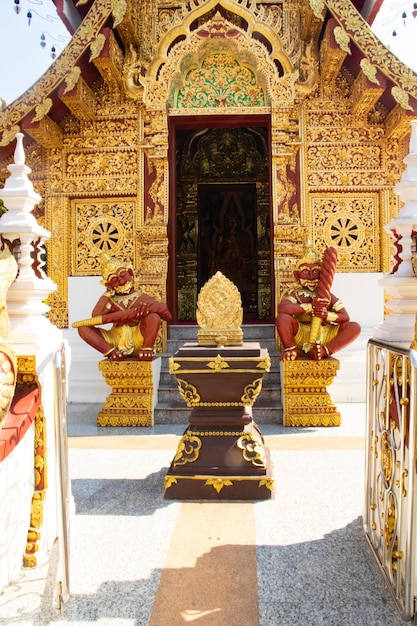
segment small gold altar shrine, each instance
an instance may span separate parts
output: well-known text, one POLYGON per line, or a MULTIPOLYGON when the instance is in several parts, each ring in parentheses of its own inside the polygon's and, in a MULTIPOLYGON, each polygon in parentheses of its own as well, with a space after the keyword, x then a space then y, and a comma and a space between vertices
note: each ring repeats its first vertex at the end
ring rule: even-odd
POLYGON ((176 376, 180 395, 192 410, 189 420, 189 424, 180 441, 175 455, 165 479, 165 497, 175 499, 207 499, 214 500, 237 499, 264 500, 272 497, 273 481, 269 453, 264 444, 263 436, 252 418, 252 407, 262 388, 262 376, 271 369, 268 351, 255 342, 244 343, 240 328, 243 314, 239 291, 233 283, 218 271, 201 290, 197 305, 197 319, 200 325, 197 342, 184 344, 170 360, 170 373, 176 376), (240 334, 240 345, 237 340, 240 334))

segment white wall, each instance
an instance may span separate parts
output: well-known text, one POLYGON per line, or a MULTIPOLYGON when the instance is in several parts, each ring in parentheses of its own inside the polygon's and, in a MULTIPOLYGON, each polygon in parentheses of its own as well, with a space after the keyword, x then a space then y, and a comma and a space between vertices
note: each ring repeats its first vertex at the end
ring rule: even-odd
POLYGON ((373 336, 375 328, 383 321, 384 299, 384 291, 378 284, 382 277, 382 273, 337 273, 332 288, 332 292, 341 299, 350 316, 350 320, 357 321, 361 326, 361 334, 354 342, 334 356, 340 360, 340 369, 329 391, 335 403, 342 402, 366 402, 366 353, 368 340, 373 336))

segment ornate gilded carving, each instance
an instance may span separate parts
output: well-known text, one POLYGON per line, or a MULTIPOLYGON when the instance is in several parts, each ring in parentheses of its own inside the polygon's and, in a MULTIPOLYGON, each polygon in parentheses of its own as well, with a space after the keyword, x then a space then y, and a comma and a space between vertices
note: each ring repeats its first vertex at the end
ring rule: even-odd
POLYGON ((415 378, 409 352, 405 350, 397 349, 393 346, 384 347, 371 340, 368 350, 369 358, 369 382, 371 391, 368 410, 367 437, 369 444, 366 460, 366 497, 364 513, 364 525, 371 546, 392 590, 395 594, 397 604, 402 613, 403 619, 414 611, 414 598, 408 599, 406 591, 401 584, 407 577, 412 568, 415 559, 408 543, 409 534, 412 529, 415 503, 409 479, 411 472, 415 472, 414 408, 413 404, 415 378))
MULTIPOLYGON (((183 398, 189 408, 198 405, 201 400, 200 394, 198 392, 196 387, 185 380, 180 378, 177 376, 178 389, 182 398, 183 398)), ((170 373, 175 373, 174 370, 170 369, 170 373)))
POLYGON ((256 466, 264 467, 266 463, 266 457, 264 448, 257 439, 253 437, 251 433, 246 433, 238 439, 237 445, 242 451, 243 456, 245 460, 256 466))
POLYGON ((191 463, 198 459, 200 450, 202 443, 201 439, 199 437, 186 432, 181 438, 178 446, 177 451, 173 460, 173 466, 185 465, 187 463, 191 463))
POLYGON ((53 104, 53 102, 51 98, 47 98, 40 104, 35 107, 35 111, 36 113, 35 115, 32 119, 32 123, 41 121, 49 112, 53 104))
POLYGON ((230 368, 230 365, 219 355, 217 355, 215 359, 213 361, 209 361, 207 364, 208 367, 217 372, 221 372, 223 369, 230 368))
MULTIPOLYGON (((143 234, 144 226, 166 226, 168 219, 168 118, 175 115, 237 115, 259 113, 272 116, 266 154, 271 155, 271 190, 264 191, 260 201, 272 196, 273 224, 266 224, 264 211, 258 223, 258 233, 274 231, 275 266, 271 267, 266 247, 258 263, 257 307, 260 320, 271 316, 271 272, 274 276, 277 296, 291 271, 293 258, 298 255, 298 242, 286 238, 279 225, 298 225, 310 235, 316 228, 315 209, 321 206, 312 195, 365 193, 365 207, 357 220, 350 205, 344 226, 351 235, 355 226, 362 227, 362 212, 373 212, 375 229, 388 213, 395 213, 395 199, 389 189, 398 181, 405 152, 400 141, 409 134, 410 107, 416 98, 417 77, 379 42, 352 4, 342 0, 266 3, 224 1, 220 10, 215 0, 194 0, 190 3, 96 0, 67 48, 35 86, 1 112, 1 146, 13 141, 22 119, 40 118, 26 130, 39 143, 34 171, 37 191, 46 191, 45 205, 39 209, 52 236, 48 245, 48 272, 59 290, 50 296, 50 319, 62 327, 67 325, 67 277, 75 264, 73 254, 71 199, 128 197, 134 202, 134 254, 141 258, 144 285, 149 281, 164 298, 167 267, 168 237, 151 230, 143 234), (58 89, 74 112, 56 125, 46 113, 50 96, 58 89), (366 57, 360 61, 363 74, 356 81, 339 66, 354 44, 359 46, 366 57), (393 93, 399 105, 388 114, 377 100, 383 85, 383 72, 396 82, 393 93), (81 79, 80 61, 90 54, 103 79, 79 88, 81 79), (201 92, 209 102, 209 87, 215 95, 209 107, 186 106, 194 87, 186 77, 199 76, 201 92), (337 47, 327 31, 319 49, 317 44, 326 5, 335 17, 333 31, 337 47), (233 72, 233 94, 227 99, 219 86, 233 72), (209 83, 207 64, 217 73, 215 80, 209 83), (363 88, 364 75, 376 88, 363 88), (373 207, 366 199, 375 190, 373 207), (239 82, 236 77, 245 74, 245 81, 239 82)), ((198 261, 189 254, 180 272, 185 282, 179 286, 178 307, 182 320, 194 319, 198 286, 193 269, 198 261)), ((383 236, 379 242, 373 235, 365 240, 367 271, 379 271, 389 263, 389 248, 383 236)), ((357 271, 362 263, 350 245, 343 271, 357 271)), ((189 219, 189 245, 198 245, 198 222, 189 219)), ((88 260, 83 259, 80 275, 87 275, 88 260)), ((197 182, 188 201, 196 201, 197 182)), ((130 241, 130 233, 122 232, 122 240, 130 241)), ((189 218, 189 204, 181 217, 189 218)))
POLYGON ((106 38, 104 34, 100 33, 92 43, 91 42, 90 48, 91 52, 90 57, 90 61, 92 61, 97 58, 100 54, 105 44, 106 40, 106 38))
POLYGON ((95 119, 96 109, 97 106, 95 94, 81 76, 72 91, 61 94, 61 99, 63 102, 73 114, 77 118, 82 121, 91 121, 95 119))
POLYGON ((124 198, 111 198, 104 200, 75 200, 71 201, 72 225, 73 237, 71 241, 72 251, 72 275, 91 275, 100 274, 99 256, 101 252, 106 252, 112 256, 116 256, 124 260, 135 263, 134 246, 134 239, 136 215, 136 201, 124 198))
POLYGON ((241 327, 243 316, 241 298, 237 287, 220 272, 218 272, 203 286, 198 296, 196 318, 199 325, 198 340, 199 345, 243 345, 243 333, 241 327))
POLYGON ((341 422, 341 417, 326 389, 333 381, 339 367, 339 361, 333 358, 320 361, 314 361, 303 359, 292 361, 288 360, 281 362, 283 387, 283 405, 284 411, 283 422, 284 426, 339 426, 341 422))
POLYGON ((184 86, 179 88, 175 97, 174 105, 178 108, 198 108, 215 107, 219 104, 225 106, 248 107, 265 106, 265 96, 263 88, 257 85, 257 79, 253 69, 243 66, 230 52, 212 52, 203 59, 200 67, 188 69, 184 77, 184 86))
POLYGON ((111 0, 112 13, 113 19, 113 27, 116 28, 122 21, 125 15, 127 8, 127 4, 126 0, 111 0))
POLYGON ((377 218, 377 210, 379 202, 379 194, 353 194, 345 193, 343 194, 311 194, 312 207, 311 211, 314 216, 313 229, 313 238, 317 243, 317 248, 320 253, 328 246, 337 246, 339 253, 338 269, 342 271, 354 268, 358 271, 379 271, 380 264, 379 251, 379 222, 377 218))
POLYGON ((65 81, 65 87, 63 93, 65 94, 68 92, 73 90, 81 76, 81 70, 78 66, 74 66, 71 71, 66 77, 64 83, 65 81))
MULTIPOLYGON (((200 483, 205 487, 212 487, 219 495, 224 487, 235 487, 242 483, 252 484, 259 489, 264 488, 271 492, 274 488, 274 480, 271 478, 262 478, 250 476, 244 477, 239 476, 227 477, 215 476, 208 478, 197 476, 166 475, 164 481, 164 488, 167 492, 172 486, 191 481, 200 483)), ((257 499, 255 495, 253 499, 257 499)))
POLYGON ((354 82, 351 92, 351 96, 353 103, 352 111, 354 115, 366 117, 377 103, 377 102, 384 91, 384 87, 374 87, 375 81, 370 85, 368 82, 367 76, 362 72, 359 73, 354 82))
POLYGON ((356 44, 372 64, 378 67, 386 73, 396 84, 401 86, 409 95, 416 95, 417 83, 417 75, 384 46, 372 31, 370 27, 357 10, 353 3, 342 0, 324 0, 325 5, 327 6, 347 33, 354 39, 356 44))
MULTIPOLYGON (((275 59, 269 55, 266 47, 254 39, 249 37, 247 33, 218 14, 217 14, 200 29, 191 33, 184 29, 186 37, 169 50, 168 61, 156 58, 151 66, 147 76, 141 76, 139 72, 138 61, 133 59, 130 67, 126 67, 125 71, 129 76, 130 83, 143 86, 145 90, 144 100, 148 108, 162 109, 170 93, 170 88, 175 87, 179 88, 181 84, 177 68, 182 65, 182 71, 186 72, 187 68, 198 67, 197 59, 205 57, 212 47, 211 40, 215 40, 217 52, 229 52, 232 38, 236 48, 240 51, 241 57, 256 60, 256 66, 255 71, 264 77, 269 98, 282 105, 294 101, 295 93, 295 84, 299 76, 298 72, 292 70, 291 65, 279 44, 280 56, 275 65, 275 59), (227 31, 228 35, 227 40, 222 33, 227 31)), ((247 98, 249 103, 254 102, 251 85, 247 85, 241 97, 247 98)), ((188 91, 187 97, 193 93, 193 108, 198 104, 194 97, 195 93, 195 86, 192 91, 188 91)), ((172 93, 170 99, 172 105, 176 100, 172 93)), ((260 104, 259 95, 254 99, 260 104)), ((181 98, 188 104, 188 99, 181 98)), ((222 104, 217 99, 215 104, 222 104)), ((224 59, 231 58, 226 55, 224 59)))
POLYGON ((377 76, 378 68, 371 63, 367 58, 363 58, 360 62, 360 66, 363 72, 368 79, 369 80, 378 86, 381 86, 377 76))
POLYGON ((396 101, 403 108, 410 111, 413 111, 413 107, 410 105, 409 100, 409 94, 404 90, 399 87, 395 86, 391 89, 391 91, 392 95, 396 101))
POLYGON ((63 134, 61 129, 50 117, 46 115, 38 123, 32 123, 25 131, 42 146, 47 149, 61 148, 62 146, 63 134))
POLYGON ((325 7, 325 3, 321 0, 309 0, 309 3, 314 14, 317 19, 323 20, 324 16, 325 7))
POLYGON ((106 382, 112 389, 97 417, 97 426, 151 426, 153 422, 153 386, 152 361, 125 360, 117 362, 102 359, 99 363, 99 368, 103 375, 106 382))
POLYGON ((122 83, 122 70, 124 58, 121 50, 116 40, 112 30, 106 28, 102 34, 108 42, 107 47, 100 55, 93 59, 94 64, 98 69, 108 87, 111 92, 117 92, 119 96, 122 83))
POLYGON ((253 381, 253 382, 245 387, 244 392, 241 399, 243 406, 253 406, 255 401, 262 389, 262 378, 253 381))
POLYGON ((349 46, 350 41, 350 37, 342 27, 338 26, 333 31, 335 39, 341 50, 348 54, 352 54, 349 46))
POLYGON ((210 478, 205 481, 205 486, 211 486, 215 489, 217 493, 220 493, 223 488, 233 486, 233 481, 228 478, 216 477, 212 477, 214 478, 210 478))

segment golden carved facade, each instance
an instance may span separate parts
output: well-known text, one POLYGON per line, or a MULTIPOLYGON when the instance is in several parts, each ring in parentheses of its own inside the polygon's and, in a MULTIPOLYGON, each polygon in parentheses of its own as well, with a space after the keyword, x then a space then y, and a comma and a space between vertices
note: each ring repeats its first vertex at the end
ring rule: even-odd
MULTIPOLYGON (((274 316, 273 304, 292 277, 292 270, 307 235, 318 248, 338 245, 341 272, 388 271, 390 263, 389 237, 380 228, 399 212, 393 188, 401 175, 412 116, 416 116, 417 76, 385 49, 350 2, 332 0, 243 2, 239 0, 195 0, 189 3, 168 1, 96 0, 83 10, 83 20, 73 39, 48 72, 20 98, 0 113, 0 149, 11 143, 20 127, 31 139, 25 152, 35 188, 44 198, 35 216, 53 235, 47 245, 49 275, 59 288, 50 297, 50 320, 62 328, 68 325, 67 276, 98 275, 97 256, 99 250, 126 256, 138 270, 138 281, 148 291, 167 301, 166 284, 181 279, 175 268, 168 274, 169 251, 174 256, 175 212, 188 216, 190 205, 178 210, 179 203, 188 197, 186 189, 176 197, 176 159, 171 149, 173 130, 182 118, 194 119, 196 134, 204 127, 213 129, 219 117, 228 128, 249 128, 258 116, 267 135, 267 177, 262 165, 253 176, 239 170, 233 182, 254 184, 261 209, 257 234, 260 238, 265 213, 270 212, 267 248, 257 248, 257 316, 262 319, 274 316), (355 72, 348 62, 354 45, 363 57, 355 72)), ((189 257, 183 255, 184 273, 192 277, 178 291, 179 308, 197 299, 197 259, 189 257)), ((198 185, 204 182, 194 174, 190 196, 195 204, 198 185)), ((0 161, 0 178, 6 179, 9 156, 0 161)))

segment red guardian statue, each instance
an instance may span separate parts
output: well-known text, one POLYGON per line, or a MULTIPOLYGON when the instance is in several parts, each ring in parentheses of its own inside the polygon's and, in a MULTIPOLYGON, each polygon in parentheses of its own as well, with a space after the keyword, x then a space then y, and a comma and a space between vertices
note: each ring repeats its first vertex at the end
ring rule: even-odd
POLYGON ((284 349, 281 360, 295 360, 301 357, 308 358, 318 361, 329 357, 349 344, 357 338, 361 330, 359 324, 350 320, 349 316, 341 300, 330 292, 336 268, 338 253, 337 248, 331 246, 326 249, 321 260, 310 242, 307 241, 304 255, 297 263, 294 273, 296 282, 291 291, 282 298, 278 307, 278 314, 276 320, 276 327, 284 349))
POLYGON ((158 301, 149 295, 135 289, 133 268, 130 264, 103 253, 101 257, 103 284, 107 290, 99 299, 92 312, 92 318, 74 323, 72 327, 77 327, 80 336, 84 341, 97 350, 110 360, 119 361, 130 357, 141 360, 151 360, 155 354, 154 346, 162 321, 170 321, 172 317, 166 304, 158 301), (109 330, 98 327, 104 324, 114 324, 109 330))

